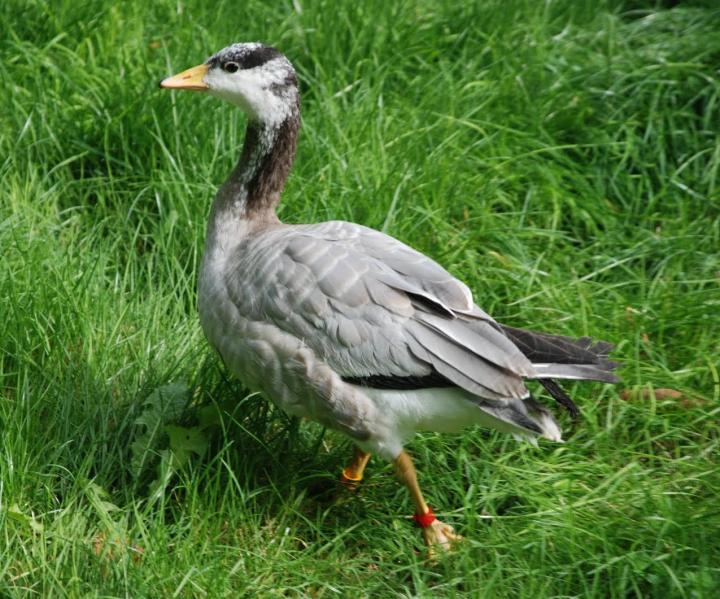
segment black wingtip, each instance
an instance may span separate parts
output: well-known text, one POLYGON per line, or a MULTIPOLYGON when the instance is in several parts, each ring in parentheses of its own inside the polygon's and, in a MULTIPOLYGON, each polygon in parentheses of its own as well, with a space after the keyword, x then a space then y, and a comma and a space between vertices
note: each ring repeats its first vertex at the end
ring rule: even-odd
POLYGON ((581 413, 577 406, 557 382, 551 379, 538 379, 538 381, 553 398, 570 413, 573 420, 576 421, 580 419, 581 413))

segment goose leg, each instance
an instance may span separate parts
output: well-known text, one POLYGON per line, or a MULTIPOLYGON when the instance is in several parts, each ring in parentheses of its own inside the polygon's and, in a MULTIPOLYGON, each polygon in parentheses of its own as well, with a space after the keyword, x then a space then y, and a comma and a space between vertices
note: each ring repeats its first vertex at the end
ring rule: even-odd
POLYGON ((424 539, 429 548, 430 558, 434 557, 435 549, 443 551, 449 551, 454 543, 463 538, 456 534, 452 527, 436 519, 424 499, 418 483, 415 469, 410 456, 403 450, 394 463, 397 475, 400 480, 407 487, 417 511, 414 516, 415 521, 422 527, 424 539))
POLYGON ((360 481, 363 479, 363 474, 366 466, 372 454, 363 451, 356 447, 354 451, 353 460, 347 467, 343 469, 341 476, 341 483, 350 490, 356 490, 360 481))

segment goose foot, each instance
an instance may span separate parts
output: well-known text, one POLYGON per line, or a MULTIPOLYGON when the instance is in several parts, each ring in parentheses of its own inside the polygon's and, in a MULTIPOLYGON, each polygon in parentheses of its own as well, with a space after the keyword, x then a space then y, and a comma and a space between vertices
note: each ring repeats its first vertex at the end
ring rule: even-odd
POLYGON ((432 559, 436 558, 438 554, 445 553, 451 551, 457 543, 461 541, 463 537, 455 533, 453 527, 438 520, 434 521, 422 529, 424 539, 428 549, 429 557, 432 559))

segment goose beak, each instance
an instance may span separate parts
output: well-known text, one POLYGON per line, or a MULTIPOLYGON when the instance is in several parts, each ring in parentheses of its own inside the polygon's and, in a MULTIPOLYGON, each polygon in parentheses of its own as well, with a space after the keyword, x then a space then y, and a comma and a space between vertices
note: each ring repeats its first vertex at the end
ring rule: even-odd
POLYGON ((179 89, 197 91, 206 91, 210 87, 205 83, 204 78, 210 67, 206 64, 202 64, 184 71, 176 75, 166 78, 160 82, 160 87, 168 89, 179 89))

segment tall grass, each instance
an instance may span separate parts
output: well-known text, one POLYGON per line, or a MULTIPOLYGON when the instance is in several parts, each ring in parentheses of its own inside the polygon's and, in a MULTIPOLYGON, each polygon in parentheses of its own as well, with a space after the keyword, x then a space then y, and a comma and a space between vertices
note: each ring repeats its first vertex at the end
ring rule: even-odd
POLYGON ((628 1, 342 2, 52 2, 10 0, 0 5, 0 251, 0 594, 15 597, 271 596, 712 597, 720 586, 720 535, 718 449, 720 263, 719 116, 720 13, 713 2, 628 1), (467 540, 439 563, 429 563, 408 518, 411 503, 386 464, 374 460, 360 493, 334 502, 335 479, 351 448, 346 439, 288 418, 229 376, 203 339, 196 316, 195 281, 209 203, 237 156, 244 125, 242 114, 206 96, 160 92, 158 79, 195 64, 230 42, 252 40, 271 42, 288 54, 301 76, 303 122, 298 159, 282 201, 281 218, 291 223, 343 218, 379 228, 428 253, 469 284, 481 306, 507 324, 613 340, 626 388, 650 390, 622 400, 619 389, 591 384, 569 386, 585 415, 581 427, 565 421, 567 444, 531 448, 478 428, 459 436, 421 435, 411 446, 428 500, 467 540), (682 399, 654 395, 656 388, 676 388, 682 399))

